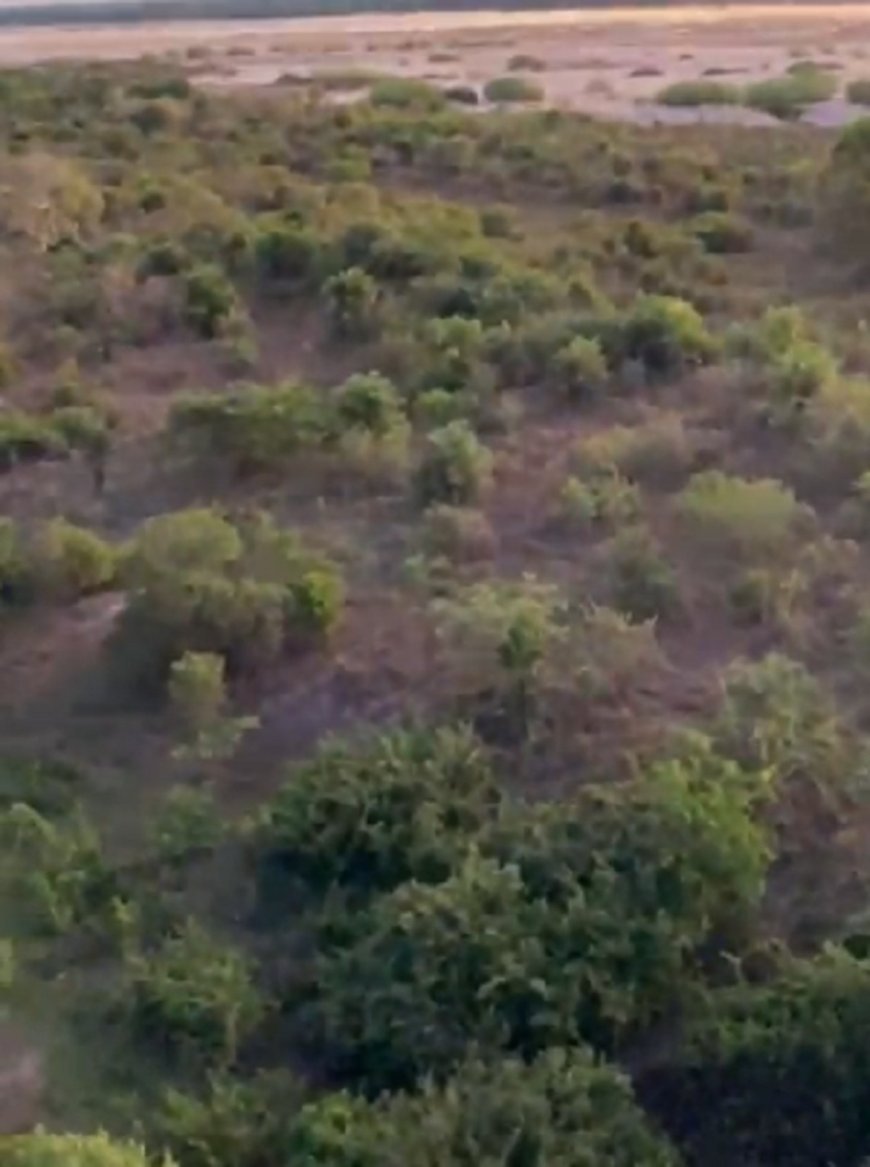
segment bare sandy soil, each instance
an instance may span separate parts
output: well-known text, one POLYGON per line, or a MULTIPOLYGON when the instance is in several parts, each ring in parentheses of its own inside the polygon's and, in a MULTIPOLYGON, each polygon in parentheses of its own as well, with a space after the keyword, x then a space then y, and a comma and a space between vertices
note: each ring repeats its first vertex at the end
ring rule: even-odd
MULTIPOLYGON (((672 110, 654 103, 655 94, 668 82, 716 76, 740 84, 780 74, 797 58, 810 58, 834 69, 842 83, 870 75, 870 3, 817 6, 765 5, 563 12, 381 14, 279 21, 168 23, 118 27, 0 29, 0 66, 69 58, 123 59, 149 54, 173 56, 189 62, 204 83, 225 86, 265 86, 288 74, 295 77, 362 71, 424 77, 438 84, 481 84, 506 71, 510 58, 521 52, 539 60, 534 75, 550 104, 608 117, 640 121, 735 120, 764 123, 767 116, 742 109, 672 110)), ((805 117, 820 124, 840 124, 865 112, 838 97, 813 108, 805 117)))

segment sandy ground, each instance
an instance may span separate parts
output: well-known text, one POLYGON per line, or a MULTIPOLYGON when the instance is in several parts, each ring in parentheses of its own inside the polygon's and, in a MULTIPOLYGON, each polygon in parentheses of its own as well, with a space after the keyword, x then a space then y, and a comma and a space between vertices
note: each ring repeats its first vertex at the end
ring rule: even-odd
MULTIPOLYGON (((0 65, 16 65, 65 58, 119 59, 151 54, 173 56, 191 62, 203 82, 223 86, 261 86, 274 84, 282 75, 301 76, 359 70, 423 77, 435 83, 480 85, 505 72, 510 58, 519 52, 538 58, 544 67, 534 73, 549 103, 607 117, 647 121, 714 120, 769 121, 765 116, 740 109, 666 110, 652 99, 668 82, 714 75, 739 84, 782 73, 796 58, 811 58, 834 68, 842 82, 870 75, 870 3, 818 6, 766 5, 603 10, 567 12, 381 14, 282 21, 167 23, 120 27, 0 29, 0 65)), ((864 113, 840 97, 811 109, 806 119, 822 124, 839 124, 864 113)))

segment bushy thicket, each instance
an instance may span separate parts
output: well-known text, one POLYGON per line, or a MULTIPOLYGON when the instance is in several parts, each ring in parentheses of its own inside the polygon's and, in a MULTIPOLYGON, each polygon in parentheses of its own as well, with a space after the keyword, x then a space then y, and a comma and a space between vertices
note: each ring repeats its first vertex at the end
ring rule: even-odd
POLYGON ((315 644, 331 631, 342 610, 341 576, 329 562, 308 550, 294 533, 277 527, 269 517, 260 514, 235 523, 216 510, 192 509, 150 519, 136 535, 125 557, 124 576, 128 596, 114 635, 114 649, 122 667, 144 682, 164 681, 172 662, 188 651, 215 652, 224 658, 230 673, 248 670, 275 658, 282 650, 315 644))

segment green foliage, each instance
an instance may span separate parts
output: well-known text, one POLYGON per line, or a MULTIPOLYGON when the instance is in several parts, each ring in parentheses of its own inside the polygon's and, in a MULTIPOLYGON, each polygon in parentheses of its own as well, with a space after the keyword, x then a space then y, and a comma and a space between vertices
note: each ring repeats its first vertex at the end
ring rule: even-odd
POLYGON ((72 600, 110 588, 116 579, 118 561, 115 549, 94 532, 59 518, 46 523, 37 534, 32 554, 36 588, 52 597, 61 600, 72 600))
POLYGON ((434 502, 465 504, 477 501, 491 479, 493 457, 488 448, 481 443, 468 423, 458 419, 429 434, 416 477, 417 496, 424 505, 434 502))
POLYGON ((170 418, 170 433, 195 451, 226 463, 235 473, 242 475, 282 467, 300 451, 321 444, 328 430, 328 420, 322 400, 313 389, 294 383, 276 387, 251 387, 227 393, 184 395, 174 401, 170 418))
POLYGON ((297 1103, 302 1103, 303 1092, 298 1083, 287 1073, 275 1071, 260 1073, 250 1081, 238 1079, 229 1074, 210 1075, 206 1092, 201 1096, 184 1093, 177 1089, 168 1089, 157 1124, 160 1143, 168 1147, 186 1167, 266 1167, 283 1159, 294 1133, 297 1103))
POLYGON ((515 76, 506 76, 491 79, 484 85, 483 94, 486 100, 495 104, 501 104, 535 102, 542 100, 544 95, 542 87, 529 79, 515 76))
MULTIPOLYGON (((4 1167, 146 1167, 149 1161, 144 1148, 133 1143, 114 1141, 105 1135, 49 1134, 40 1131, 32 1134, 6 1137, 4 1145, 0 1151, 0 1161, 4 1167)), ((168 1158, 163 1161, 162 1167, 174 1167, 168 1158)))
POLYGON ((616 471, 633 481, 656 486, 671 486, 683 479, 690 471, 696 455, 692 438, 679 414, 664 411, 650 415, 650 419, 633 426, 616 425, 596 432, 580 440, 574 448, 573 463, 581 474, 587 477, 596 477, 616 471))
POLYGON ((224 832, 224 827, 213 798, 208 791, 179 786, 170 790, 158 812, 151 830, 153 846, 160 861, 171 866, 179 866, 192 859, 209 853, 214 850, 224 832))
POLYGON ((221 717, 227 698, 225 682, 225 661, 219 654, 188 651, 171 664, 168 687, 169 699, 185 733, 195 738, 211 730, 221 717))
POLYGON ((640 507, 640 497, 637 487, 625 480, 617 471, 596 475, 587 481, 571 476, 562 484, 559 494, 559 512, 563 519, 582 528, 597 525, 618 527, 638 518, 640 507))
POLYGON ((480 511, 472 508, 441 504, 430 507, 424 514, 421 537, 424 550, 428 556, 445 558, 450 561, 463 562, 487 558, 494 553, 497 541, 492 527, 485 515, 480 511))
POLYGON ((253 980, 249 961, 237 950, 220 944, 190 921, 178 934, 169 938, 154 952, 130 957, 126 972, 131 1020, 143 1038, 163 1045, 178 1055, 193 1054, 196 1059, 221 1066, 231 1066, 238 1054, 240 1045, 260 1022, 265 1014, 265 1002, 253 980))
POLYGON ((828 239, 845 258, 863 264, 868 254, 868 239, 865 228, 870 200, 870 118, 862 117, 842 130, 832 152, 823 176, 821 196, 821 218, 828 239))
POLYGON ((0 471, 8 470, 21 463, 62 456, 68 451, 68 444, 63 435, 52 422, 51 417, 42 417, 15 410, 0 410, 0 471))
POLYGON ((48 818, 29 805, 18 802, 0 815, 0 831, 6 847, 5 861, 21 908, 25 908, 31 925, 51 935, 62 935, 79 926, 100 923, 115 892, 115 877, 104 857, 100 841, 92 827, 79 812, 54 821, 48 818))
POLYGON ((287 784, 257 820, 254 848, 257 860, 266 875, 276 868, 303 880, 308 888, 321 895, 335 885, 361 895, 391 889, 409 879, 435 884, 448 875, 473 834, 499 801, 492 776, 479 746, 468 732, 444 729, 433 732, 396 732, 382 737, 370 746, 353 748, 339 744, 324 748, 313 761, 295 770, 287 784))
POLYGON ((552 373, 554 382, 569 399, 582 401, 599 396, 607 384, 609 373, 606 361, 600 345, 596 340, 583 337, 577 337, 555 355, 552 373))
POLYGON ((747 87, 744 99, 746 105, 783 120, 798 119, 810 105, 831 99, 837 92, 837 79, 832 73, 809 64, 782 77, 768 79, 754 83, 747 87))
POLYGON ((401 77, 386 77, 375 81, 370 90, 369 99, 374 106, 402 109, 437 110, 444 106, 444 98, 440 90, 418 79, 401 77))
POLYGON ((436 886, 410 882, 374 902, 353 943, 326 956, 319 979, 321 1016, 329 1042, 372 1089, 400 1086, 422 1076, 447 1074, 471 1044, 484 1051, 508 1048, 529 1055, 549 1045, 585 1038, 605 1046, 668 1011, 690 987, 693 956, 705 940, 755 906, 760 893, 767 854, 762 834, 751 818, 751 806, 764 788, 701 748, 682 760, 660 765, 627 789, 584 789, 572 803, 515 810, 498 821, 455 874, 436 886))
POLYGON ((659 376, 675 373, 688 366, 706 363, 713 356, 715 345, 696 309, 684 300, 670 296, 650 295, 640 297, 623 322, 621 344, 625 356, 641 362, 649 374, 659 376))
POLYGON ((607 564, 613 604, 637 622, 672 615, 681 603, 676 572, 665 556, 659 543, 647 527, 640 525, 621 530, 614 538, 608 548, 607 564))
POLYGON ((466 1164, 523 1162, 525 1155, 556 1167, 673 1167, 677 1159, 668 1144, 650 1128, 633 1099, 628 1083, 615 1069, 597 1062, 585 1049, 553 1049, 528 1065, 513 1057, 492 1061, 466 1060, 444 1086, 427 1083, 420 1094, 388 1096, 367 1107, 346 1095, 331 1095, 302 1109, 288 1145, 301 1161, 365 1167, 406 1162, 410 1153, 421 1167, 462 1167, 466 1164))
POLYGON ((443 92, 445 97, 448 101, 461 105, 468 106, 477 106, 481 100, 477 90, 473 86, 467 85, 455 85, 447 87, 443 92))
POLYGON ((31 596, 31 572, 23 542, 16 524, 10 519, 0 518, 0 614, 26 601, 31 596))
POLYGON ((694 107, 706 105, 736 105, 740 103, 741 96, 740 91, 736 86, 710 79, 697 79, 672 83, 656 94, 656 101, 667 106, 678 107, 694 107))
POLYGON ((747 220, 726 212, 709 212, 696 218, 691 224, 690 229, 708 253, 718 255, 746 253, 753 249, 754 236, 752 226, 747 220))
POLYGON ((337 336, 351 340, 360 341, 371 337, 377 329, 381 293, 377 282, 364 269, 353 267, 335 274, 327 281, 323 290, 329 314, 337 336))
POLYGON ((721 748, 744 764, 770 770, 782 784, 800 776, 833 791, 845 791, 860 773, 861 761, 850 738, 837 718, 830 700, 817 680, 799 663, 779 653, 771 653, 758 662, 736 661, 725 674, 723 700, 716 731, 721 748))
POLYGON ((192 269, 183 276, 183 309, 185 322, 203 339, 212 339, 225 331, 231 319, 239 310, 239 301, 233 286, 219 268, 213 265, 202 264, 192 269))
POLYGON ((727 475, 719 471, 705 471, 692 478, 677 500, 679 513, 691 532, 698 540, 751 559, 772 558, 783 554, 793 547, 798 535, 812 521, 812 512, 799 503, 790 489, 775 479, 748 480, 727 475))
POLYGON ((143 683, 161 682, 174 662, 187 652, 218 654, 224 659, 229 674, 273 659, 289 646, 303 647, 327 635, 340 615, 343 600, 341 580, 334 566, 308 551, 293 532, 279 529, 270 518, 258 514, 237 525, 214 510, 194 509, 156 517, 143 525, 130 547, 125 569, 129 598, 116 627, 114 645, 120 664, 143 683))
POLYGON ((866 1123, 870 1074, 866 1044, 862 1039, 870 1008, 870 965, 834 948, 809 961, 787 958, 772 980, 759 986, 748 982, 713 994, 707 1009, 688 1030, 685 1054, 675 1068, 663 1072, 655 1086, 663 1114, 674 1121, 674 1133, 687 1150, 689 1163, 703 1162, 706 1147, 716 1146, 727 1161, 747 1163, 787 1163, 802 1167, 818 1163, 820 1147, 829 1163, 861 1162, 870 1148, 866 1123), (706 1104, 715 1095, 716 1106, 706 1104))
POLYGON ((529 575, 518 581, 479 582, 463 589, 453 596, 436 601, 433 607, 439 637, 447 657, 455 691, 469 695, 477 695, 493 691, 505 693, 530 684, 553 642, 559 639, 564 602, 556 589, 529 575))
POLYGON ((854 104, 864 106, 870 106, 870 79, 862 78, 858 78, 847 83, 845 91, 846 97, 848 101, 854 104))

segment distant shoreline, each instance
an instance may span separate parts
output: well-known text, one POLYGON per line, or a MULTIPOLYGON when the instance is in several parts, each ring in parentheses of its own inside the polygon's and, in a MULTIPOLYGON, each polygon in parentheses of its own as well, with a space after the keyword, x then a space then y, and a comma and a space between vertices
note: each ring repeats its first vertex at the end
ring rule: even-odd
POLYGON ((193 21, 257 21, 366 16, 430 15, 436 17, 461 14, 467 18, 478 12, 489 19, 502 13, 513 20, 527 12, 530 18, 552 12, 569 17, 573 13, 625 13, 634 10, 654 10, 684 15, 704 11, 726 13, 742 9, 762 9, 779 10, 862 7, 833 0, 770 0, 762 6, 752 0, 699 0, 671 3, 666 0, 569 0, 536 5, 528 0, 448 0, 435 4, 416 3, 412 0, 29 0, 0 0, 0 27, 13 27, 127 24, 193 21))

